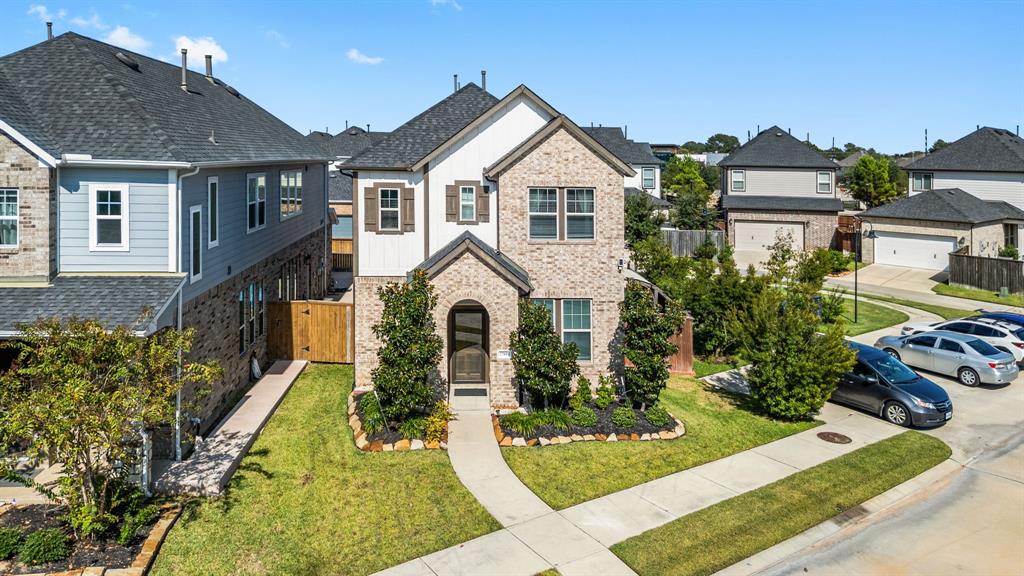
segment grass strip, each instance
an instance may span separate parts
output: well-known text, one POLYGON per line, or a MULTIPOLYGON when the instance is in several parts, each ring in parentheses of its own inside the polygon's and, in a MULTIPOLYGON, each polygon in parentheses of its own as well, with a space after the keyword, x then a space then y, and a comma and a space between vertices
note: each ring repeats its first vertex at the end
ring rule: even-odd
POLYGON ((979 289, 952 286, 943 283, 939 283, 932 287, 932 291, 938 294, 948 296, 1004 305, 1020 307, 1024 307, 1024 294, 1011 294, 1005 297, 1000 296, 996 293, 990 291, 979 289))
POLYGON ((939 439, 914 431, 908 431, 797 473, 766 486, 743 494, 691 514, 613 546, 612 550, 640 575, 710 575, 850 509, 918 475, 948 458, 951 450, 939 439))

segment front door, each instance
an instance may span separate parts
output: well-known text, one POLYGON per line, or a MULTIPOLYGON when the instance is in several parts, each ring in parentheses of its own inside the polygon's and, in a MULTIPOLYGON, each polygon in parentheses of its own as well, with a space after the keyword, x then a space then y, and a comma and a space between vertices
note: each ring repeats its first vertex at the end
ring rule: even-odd
POLYGON ((456 308, 451 314, 450 341, 451 356, 450 360, 451 382, 456 383, 482 383, 487 381, 488 355, 488 319, 485 311, 478 308, 456 308))

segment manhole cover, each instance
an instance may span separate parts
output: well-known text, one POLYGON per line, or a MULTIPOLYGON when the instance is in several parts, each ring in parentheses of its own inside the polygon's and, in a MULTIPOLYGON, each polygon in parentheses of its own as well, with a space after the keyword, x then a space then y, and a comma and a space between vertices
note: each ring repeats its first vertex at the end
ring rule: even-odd
POLYGON ((826 432, 817 433, 817 437, 829 443, 842 444, 848 444, 852 442, 851 438, 842 434, 834 432, 826 432))

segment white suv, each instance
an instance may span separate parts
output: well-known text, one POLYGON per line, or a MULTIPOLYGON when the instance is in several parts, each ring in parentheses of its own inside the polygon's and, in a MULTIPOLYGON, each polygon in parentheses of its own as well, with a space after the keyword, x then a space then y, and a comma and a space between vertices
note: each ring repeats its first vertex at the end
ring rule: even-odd
POLYGON ((931 323, 916 323, 903 326, 901 331, 902 335, 909 335, 932 330, 943 330, 976 336, 980 339, 987 342, 996 348, 1011 354, 1018 365, 1024 365, 1024 327, 1009 322, 986 318, 972 318, 931 323))

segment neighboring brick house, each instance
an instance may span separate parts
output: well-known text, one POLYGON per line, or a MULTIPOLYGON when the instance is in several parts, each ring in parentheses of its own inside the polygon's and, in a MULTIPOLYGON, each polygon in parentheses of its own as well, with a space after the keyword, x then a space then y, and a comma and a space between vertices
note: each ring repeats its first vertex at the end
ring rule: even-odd
POLYGON ((97 319, 108 326, 129 326, 142 337, 169 326, 197 329, 192 358, 218 361, 225 375, 202 400, 198 414, 183 414, 182 425, 204 435, 252 381, 252 365, 268 366, 266 301, 315 297, 324 291, 327 156, 300 134, 213 76, 209 61, 204 75, 69 32, 0 59, 0 303, 0 338, 18 338, 20 326, 44 317, 97 319), (192 416, 200 418, 197 428, 188 423, 192 416))
POLYGON ((821 155, 779 127, 775 126, 761 132, 717 164, 721 168, 722 202, 727 224, 729 241, 736 250, 763 251, 781 235, 791 234, 797 249, 828 248, 832 245, 838 223, 838 214, 843 208, 836 189, 837 164, 821 155))
POLYGON ((523 85, 500 100, 474 84, 467 84, 343 165, 354 173, 356 352, 356 384, 370 385, 379 342, 371 331, 382 311, 376 290, 389 282, 404 282, 415 268, 426 270, 440 297, 435 320, 445 344, 439 373, 457 388, 486 389, 491 405, 517 405, 519 398, 514 382, 508 337, 516 325, 518 300, 531 297, 551 309, 554 326, 564 340, 579 344, 581 372, 595 383, 599 375, 621 372, 622 364, 615 343, 619 333, 618 307, 624 296, 624 178, 636 173, 622 160, 523 85))

